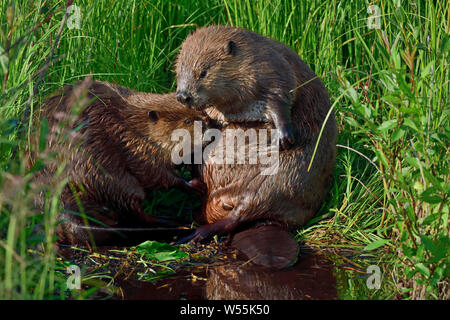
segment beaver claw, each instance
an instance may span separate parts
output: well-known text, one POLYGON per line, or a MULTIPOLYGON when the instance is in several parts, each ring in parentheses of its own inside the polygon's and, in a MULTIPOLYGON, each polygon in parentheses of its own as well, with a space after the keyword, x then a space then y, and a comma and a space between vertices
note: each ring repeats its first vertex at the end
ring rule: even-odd
POLYGON ((294 136, 293 135, 292 130, 289 125, 282 126, 284 127, 279 128, 279 142, 281 150, 286 150, 290 149, 295 142, 294 136))
POLYGON ((203 195, 207 192, 207 188, 205 183, 204 183, 200 180, 201 179, 195 178, 187 182, 186 180, 186 186, 187 190, 191 190, 199 194, 199 195, 203 195))
POLYGON ((192 233, 187 236, 182 238, 176 242, 174 243, 177 244, 182 244, 190 242, 191 243, 197 243, 201 242, 206 239, 207 239, 210 234, 210 233, 206 228, 198 227, 192 233))

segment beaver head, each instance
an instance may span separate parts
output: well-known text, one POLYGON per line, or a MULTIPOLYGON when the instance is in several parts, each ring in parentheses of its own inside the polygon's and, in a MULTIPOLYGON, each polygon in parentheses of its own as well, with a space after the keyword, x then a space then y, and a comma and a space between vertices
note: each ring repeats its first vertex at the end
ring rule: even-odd
POLYGON ((179 143, 171 138, 175 130, 182 130, 190 139, 182 140, 191 144, 183 150, 194 149, 195 145, 201 145, 203 148, 202 133, 209 127, 209 122, 208 118, 198 111, 189 109, 177 102, 174 94, 167 94, 165 95, 152 95, 147 104, 139 106, 132 105, 132 112, 122 109, 128 116, 126 120, 128 128, 138 136, 143 137, 153 146, 158 146, 160 149, 169 151, 179 143))
POLYGON ((252 97, 256 87, 255 75, 257 66, 249 45, 252 40, 248 34, 241 29, 222 26, 212 26, 199 29, 187 37, 182 46, 176 61, 177 87, 177 100, 187 106, 200 110, 212 105, 219 106, 232 105, 238 99, 242 101, 247 100, 252 97))

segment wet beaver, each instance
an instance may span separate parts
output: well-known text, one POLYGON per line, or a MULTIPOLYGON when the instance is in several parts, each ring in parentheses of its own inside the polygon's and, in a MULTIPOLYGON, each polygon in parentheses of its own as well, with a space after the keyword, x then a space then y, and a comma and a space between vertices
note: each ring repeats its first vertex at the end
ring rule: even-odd
POLYGON ((176 61, 177 87, 177 97, 183 104, 201 109, 214 105, 213 111, 219 114, 221 121, 238 122, 258 121, 263 122, 271 121, 280 133, 280 144, 283 150, 289 148, 294 142, 292 127, 291 109, 295 106, 305 108, 306 102, 303 98, 305 91, 304 84, 316 78, 315 74, 299 57, 294 51, 282 43, 244 29, 226 26, 210 26, 198 29, 186 38, 182 44, 181 49, 176 61))
MULTIPOLYGON (((204 218, 208 224, 201 226, 191 235, 182 240, 200 241, 212 234, 223 234, 235 232, 244 226, 251 227, 252 223, 257 223, 258 230, 273 230, 265 226, 272 224, 286 230, 294 230, 309 221, 321 206, 331 183, 335 161, 337 128, 333 110, 329 115, 319 143, 315 158, 309 171, 308 166, 311 160, 321 127, 330 109, 328 92, 323 84, 306 65, 275 42, 263 42, 277 50, 289 62, 297 80, 293 87, 303 84, 296 90, 295 101, 289 114, 292 124, 292 132, 295 142, 291 149, 278 152, 278 168, 271 174, 261 174, 267 166, 260 164, 218 163, 213 157, 219 150, 214 150, 202 167, 202 178, 207 186, 208 194, 203 203, 204 218)), ((266 69, 273 65, 274 58, 254 52, 255 41, 267 41, 257 35, 240 29, 224 27, 210 27, 197 31, 184 42, 177 64, 180 87, 192 93, 193 102, 206 107, 205 112, 213 119, 223 124, 221 138, 228 151, 229 142, 227 142, 228 129, 255 130, 279 128, 276 123, 259 121, 252 110, 246 109, 241 101, 249 101, 248 97, 260 97, 268 92, 264 86, 278 81, 266 83, 266 69), (235 53, 224 52, 222 47, 231 41, 235 43, 235 53), (206 75, 198 74, 206 69, 206 75), (246 59, 241 58, 245 52, 246 59)), ((257 239, 259 232, 247 233, 256 237, 252 240, 249 236, 234 241, 235 246, 262 265, 279 267, 290 265, 295 248, 283 248, 285 241, 275 242, 269 247, 266 242, 257 239), (276 257, 276 252, 285 252, 285 256, 276 257)), ((255 145, 266 145, 266 140, 259 138, 255 145)), ((265 46, 261 46, 260 51, 266 52, 265 46)), ((277 80, 278 72, 272 70, 277 80)), ((266 232, 268 238, 275 238, 266 232)))
MULTIPOLYGON (((37 179, 44 183, 47 178, 55 176, 61 164, 66 164, 62 176, 69 181, 62 191, 61 200, 64 208, 59 217, 61 223, 58 230, 59 242, 77 244, 84 244, 89 240, 98 244, 107 243, 114 234, 110 232, 105 232, 105 227, 140 226, 150 223, 165 223, 160 219, 146 214, 141 206, 146 190, 173 187, 179 187, 193 191, 202 192, 204 185, 197 179, 187 181, 174 173, 175 166, 171 159, 171 150, 179 142, 171 141, 171 134, 176 129, 186 129, 194 138, 194 121, 203 121, 204 117, 200 113, 186 108, 178 103, 174 94, 155 94, 134 92, 129 89, 104 82, 92 81, 86 80, 77 86, 69 85, 64 87, 62 91, 47 100, 41 108, 42 116, 47 119, 49 131, 47 146, 47 151, 56 153, 56 159, 47 163, 44 169, 39 172, 37 179)), ((43 207, 43 197, 40 197, 38 206, 43 207)), ((129 231, 126 227, 120 231, 129 231)))
MULTIPOLYGON (((275 238, 281 239, 281 236, 273 236, 270 225, 286 230, 294 230, 309 221, 320 207, 331 183, 335 160, 336 124, 332 114, 324 129, 315 158, 308 173, 308 168, 318 135, 318 130, 304 139, 305 145, 297 145, 293 148, 273 155, 278 158, 278 163, 272 172, 264 173, 271 165, 243 163, 222 164, 214 158, 214 154, 219 152, 220 144, 211 153, 202 167, 202 179, 207 185, 207 196, 203 198, 203 213, 206 224, 199 227, 189 236, 182 241, 200 241, 214 234, 238 233, 247 228, 254 228, 253 232, 248 234, 245 238, 234 237, 232 245, 239 249, 250 258, 258 257, 255 262, 264 266, 280 268, 285 267, 295 262, 297 249, 292 241, 285 237, 283 241, 275 242, 275 238), (267 238, 265 242, 261 237, 267 238)), ((227 135, 234 134, 226 129, 244 129, 246 133, 250 129, 265 129, 267 125, 246 125, 245 129, 239 124, 232 123, 222 129, 222 141, 227 141, 227 135)), ((309 130, 294 127, 297 141, 301 141, 301 132, 309 130)), ((224 143, 226 147, 224 154, 227 154, 230 144, 224 143)), ((256 143, 265 145, 267 141, 263 140, 256 143)), ((245 154, 250 154, 247 146, 245 154)), ((326 111, 326 98, 323 106, 326 111)))

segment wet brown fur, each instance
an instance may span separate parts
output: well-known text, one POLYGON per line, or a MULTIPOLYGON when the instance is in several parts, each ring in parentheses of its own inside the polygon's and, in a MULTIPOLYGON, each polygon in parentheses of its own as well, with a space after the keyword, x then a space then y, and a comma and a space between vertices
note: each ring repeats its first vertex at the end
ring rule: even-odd
MULTIPOLYGON (((324 90, 323 85, 311 69, 298 56, 294 51, 282 43, 244 29, 225 26, 210 26, 198 29, 186 38, 176 61, 176 67, 178 87, 184 88, 193 95, 194 105, 204 109, 208 107, 207 112, 211 118, 216 119, 223 123, 257 121, 261 122, 274 121, 275 127, 280 129, 279 124, 289 123, 298 130, 302 131, 301 138, 308 139, 317 130, 323 115, 323 108, 308 108, 314 95, 321 95, 310 89, 315 87, 320 91, 324 90), (230 54, 224 49, 230 41, 235 43, 235 54, 230 54), (200 74, 206 70, 206 76, 201 79, 200 74), (274 118, 274 114, 280 115, 274 118), (295 108, 295 113, 291 112, 295 108)), ((304 139, 299 142, 304 144, 304 139)))
POLYGON ((280 75, 273 79, 272 74, 281 75, 283 79, 294 79, 294 81, 283 82, 282 93, 303 83, 295 92, 295 97, 291 112, 292 126, 295 142, 294 148, 279 152, 279 171, 274 175, 261 175, 261 165, 242 164, 220 165, 210 160, 203 164, 202 175, 208 189, 208 195, 204 200, 203 210, 205 221, 210 224, 199 227, 193 236, 194 240, 200 240, 212 233, 227 233, 250 221, 265 220, 277 221, 291 230, 303 225, 312 218, 322 204, 331 183, 336 153, 336 141, 337 131, 334 112, 331 112, 323 132, 311 170, 307 171, 320 129, 330 108, 328 92, 323 84, 305 63, 300 60, 292 50, 287 50, 284 45, 253 33, 234 28, 214 26, 197 30, 184 43, 176 66, 182 74, 184 64, 192 66, 195 74, 205 66, 211 65, 209 73, 211 77, 202 80, 205 85, 215 89, 214 99, 206 111, 210 117, 224 124, 222 131, 231 128, 247 129, 251 127, 258 129, 274 128, 272 123, 251 122, 254 118, 245 118, 246 114, 243 110, 252 99, 260 99, 267 91, 266 87, 279 84, 280 75), (219 48, 231 38, 237 43, 237 47, 247 51, 235 54, 239 59, 232 58, 223 64, 219 48), (251 41, 262 42, 266 45, 246 45, 251 41), (227 122, 227 112, 244 118, 230 117, 227 122), (281 60, 285 61, 282 68, 276 63, 281 60))
MULTIPOLYGON (((208 194, 204 202, 204 211, 206 222, 211 224, 225 219, 229 219, 224 231, 230 232, 245 222, 268 219, 281 222, 290 229, 301 226, 311 219, 320 207, 331 183, 335 159, 336 125, 333 114, 328 121, 320 141, 314 161, 309 172, 307 170, 314 148, 318 133, 306 140, 310 141, 305 146, 297 146, 290 150, 280 151, 278 172, 273 175, 261 175, 262 166, 249 164, 216 164, 209 160, 203 165, 202 177, 207 186, 208 194)), ((230 124, 225 128, 243 128, 238 124, 230 124)), ((263 128, 270 127, 269 125, 259 125, 255 128, 263 128)), ((301 127, 296 132, 302 132, 301 127)))
MULTIPOLYGON (((128 225, 131 221, 152 222, 152 218, 143 211, 141 204, 144 199, 146 190, 178 186, 185 187, 187 182, 175 174, 174 167, 170 157, 173 146, 178 143, 170 140, 172 131, 179 128, 186 129, 193 135, 194 121, 204 119, 200 113, 187 109, 178 103, 173 93, 163 95, 135 92, 130 89, 104 82, 84 82, 76 86, 68 85, 44 103, 41 116, 47 119, 49 126, 48 142, 46 152, 56 152, 56 160, 48 162, 44 170, 40 171, 38 177, 43 182, 55 174, 59 166, 66 164, 63 176, 70 179, 61 196, 64 209, 60 216, 62 223, 59 228, 60 242, 83 243, 88 240, 102 241, 106 235, 94 232, 90 233, 83 228, 85 220, 70 211, 83 212, 110 227, 128 225), (150 120, 148 114, 150 110, 158 112, 159 118, 155 123, 150 120), (184 120, 190 120, 191 124, 186 124, 184 120)), ((90 225, 95 226, 99 225, 91 221, 90 225)), ((34 160, 32 152, 30 166, 34 160)), ((44 205, 42 196, 40 205, 44 205)))

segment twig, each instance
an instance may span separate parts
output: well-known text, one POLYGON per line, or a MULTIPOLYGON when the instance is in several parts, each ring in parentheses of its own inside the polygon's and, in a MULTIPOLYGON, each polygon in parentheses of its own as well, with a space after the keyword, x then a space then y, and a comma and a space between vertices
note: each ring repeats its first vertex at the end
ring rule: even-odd
POLYGON ((381 173, 381 171, 377 165, 375 163, 362 153, 350 147, 338 144, 336 146, 338 147, 345 148, 354 152, 361 156, 367 160, 376 168, 379 173, 381 173))

